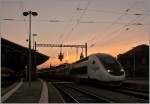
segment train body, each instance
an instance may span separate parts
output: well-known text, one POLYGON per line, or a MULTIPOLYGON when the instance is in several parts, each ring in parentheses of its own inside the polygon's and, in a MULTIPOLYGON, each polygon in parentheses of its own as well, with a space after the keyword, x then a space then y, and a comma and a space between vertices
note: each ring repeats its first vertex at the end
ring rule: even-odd
MULTIPOLYGON (((63 78, 65 77, 66 78, 83 79, 92 79, 104 82, 120 82, 124 80, 125 78, 125 72, 121 65, 120 64, 115 58, 110 55, 101 53, 96 53, 75 62, 71 64, 67 64, 59 66, 56 70, 55 68, 55 76, 63 78)), ((53 74, 54 76, 54 73, 53 74)))

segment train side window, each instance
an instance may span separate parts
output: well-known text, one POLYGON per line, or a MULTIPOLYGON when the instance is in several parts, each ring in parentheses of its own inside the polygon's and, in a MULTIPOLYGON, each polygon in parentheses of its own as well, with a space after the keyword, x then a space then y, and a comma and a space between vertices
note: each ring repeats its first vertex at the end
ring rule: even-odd
POLYGON ((87 58, 84 58, 80 60, 75 62, 75 63, 79 63, 85 61, 86 61, 90 58, 89 57, 85 57, 87 58))
POLYGON ((95 61, 93 59, 92 64, 95 64, 95 61))
POLYGON ((70 74, 86 74, 87 72, 87 66, 84 66, 70 70, 70 74))

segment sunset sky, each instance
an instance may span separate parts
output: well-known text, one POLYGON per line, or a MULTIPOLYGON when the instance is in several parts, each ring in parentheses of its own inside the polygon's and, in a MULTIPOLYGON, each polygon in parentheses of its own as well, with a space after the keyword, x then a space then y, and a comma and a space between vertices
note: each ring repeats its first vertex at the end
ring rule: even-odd
MULTIPOLYGON (((25 17, 21 14, 25 11, 31 10, 38 13, 38 16, 34 17, 32 15, 32 34, 38 34, 34 39, 39 43, 49 44, 47 43, 58 44, 85 44, 87 41, 88 47, 88 55, 95 53, 107 53, 115 56, 128 50, 138 45, 143 44, 149 44, 149 13, 149 0, 0 0, 0 32, 2 37, 26 47, 28 47, 28 42, 25 42, 29 35, 28 18, 29 16, 25 17)), ((57 58, 61 48, 39 47, 38 46, 37 51, 42 53, 51 57, 47 62, 37 67, 44 67, 48 67, 50 64, 55 65, 60 64, 60 61, 57 58)), ((82 50, 83 49, 78 49, 78 55, 76 55, 76 48, 62 48, 63 52, 65 56, 64 61, 61 63, 65 62, 72 62, 78 59, 82 50)))

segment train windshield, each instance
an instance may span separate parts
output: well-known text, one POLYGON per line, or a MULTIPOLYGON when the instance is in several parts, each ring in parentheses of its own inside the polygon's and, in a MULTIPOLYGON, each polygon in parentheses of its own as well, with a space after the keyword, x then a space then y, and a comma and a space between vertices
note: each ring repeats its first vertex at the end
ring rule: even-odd
POLYGON ((98 58, 104 66, 109 72, 110 73, 116 75, 120 75, 123 73, 121 71, 122 67, 121 66, 115 58, 111 56, 107 55, 98 55, 97 54, 98 58))

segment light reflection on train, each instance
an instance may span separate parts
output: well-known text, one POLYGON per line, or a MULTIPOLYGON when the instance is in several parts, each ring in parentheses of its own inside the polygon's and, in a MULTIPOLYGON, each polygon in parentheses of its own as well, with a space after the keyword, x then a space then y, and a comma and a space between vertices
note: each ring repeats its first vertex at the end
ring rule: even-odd
POLYGON ((76 80, 83 79, 92 79, 104 82, 120 82, 124 80, 125 78, 125 72, 121 65, 120 64, 115 58, 110 55, 102 53, 98 53, 90 55, 89 56, 75 62, 71 64, 66 64, 55 67, 55 69, 47 71, 47 76, 54 76, 62 78, 72 78, 76 80))

